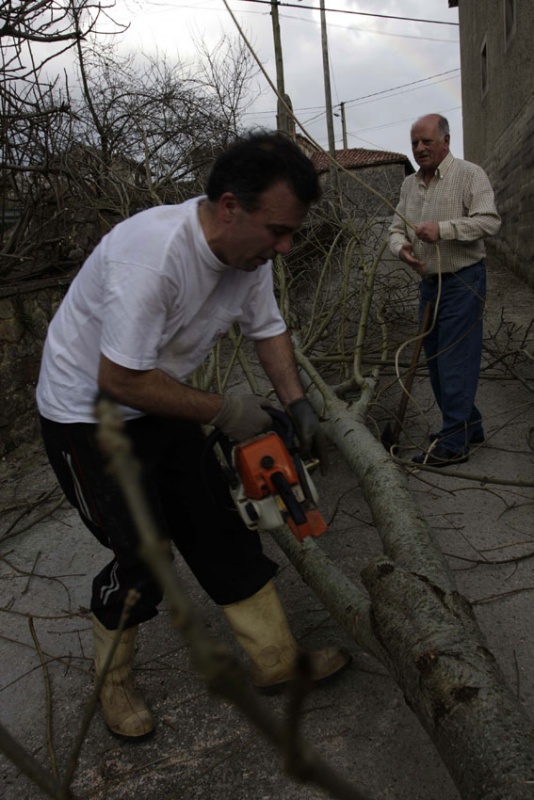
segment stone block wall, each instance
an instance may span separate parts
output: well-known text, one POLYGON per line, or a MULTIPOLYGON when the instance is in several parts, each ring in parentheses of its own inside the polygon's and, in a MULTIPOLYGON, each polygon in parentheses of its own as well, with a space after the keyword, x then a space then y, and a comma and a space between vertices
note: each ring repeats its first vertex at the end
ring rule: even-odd
MULTIPOLYGON (((391 215, 399 200, 400 189, 405 177, 405 169, 401 163, 367 167, 351 170, 352 177, 343 172, 339 174, 341 197, 341 207, 349 214, 358 218, 391 215), (380 193, 390 205, 384 203, 380 197, 372 190, 380 193)), ((332 179, 328 171, 320 175, 320 182, 324 190, 332 179)))
POLYGON ((534 150, 532 146, 534 131, 534 96, 532 85, 534 70, 534 51, 532 44, 534 33, 534 3, 519 0, 514 4, 507 4, 514 15, 504 14, 505 4, 502 0, 460 0, 459 7, 464 143, 464 157, 482 166, 488 174, 495 191, 497 207, 504 221, 496 238, 488 240, 488 257, 495 253, 500 263, 534 288, 534 245, 531 232, 534 221, 534 150))
POLYGON ((39 434, 38 418, 35 400, 35 390, 39 369, 42 348, 48 325, 65 292, 66 287, 57 287, 0 296, 0 457, 21 445, 35 441, 39 434))
POLYGON ((502 226, 498 235, 488 243, 488 254, 494 251, 501 262, 534 289, 534 240, 532 236, 532 230, 534 226, 534 149, 532 145, 534 138, 534 97, 510 124, 497 143, 485 166, 494 187, 497 206, 502 218, 502 226))

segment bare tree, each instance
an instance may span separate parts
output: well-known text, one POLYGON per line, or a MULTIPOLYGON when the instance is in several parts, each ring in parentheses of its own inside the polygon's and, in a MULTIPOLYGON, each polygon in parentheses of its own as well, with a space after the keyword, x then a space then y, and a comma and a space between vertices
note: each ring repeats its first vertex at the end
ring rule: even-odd
POLYGON ((97 20, 112 7, 46 3, 41 19, 32 3, 26 16, 4 28, 2 42, 5 71, 2 124, 6 132, 1 168, 4 220, 9 205, 18 207, 18 222, 4 242, 0 270, 11 282, 74 269, 112 224, 142 208, 156 203, 177 202, 198 192, 214 157, 238 133, 240 112, 247 99, 247 89, 251 74, 250 59, 245 49, 224 36, 212 52, 201 46, 199 62, 190 67, 157 54, 151 57, 120 53, 113 40, 97 36, 97 20), (40 48, 46 44, 56 56, 71 48, 75 58, 77 79, 63 75, 47 81, 43 72, 53 55, 39 59, 31 56, 31 30, 40 48), (30 53, 32 69, 23 68, 23 51, 30 53))
POLYGON ((70 51, 89 36, 99 33, 101 23, 119 33, 121 29, 111 18, 115 2, 92 2, 88 0, 33 0, 19 4, 4 0, 0 8, 0 48, 2 59, 3 77, 0 87, 0 125, 2 145, 0 160, 1 194, 1 226, 4 231, 8 226, 10 209, 16 208, 19 222, 5 242, 0 273, 6 273, 13 263, 33 262, 27 251, 28 243, 14 244, 23 238, 36 204, 36 175, 40 176, 40 189, 48 184, 56 168, 48 162, 55 148, 64 144, 70 110, 68 85, 62 83, 58 75, 50 79, 48 74, 53 62, 70 51))
MULTIPOLYGON (((17 4, 5 0, 1 3, 0 18, 3 24, 0 30, 0 48, 2 57, 3 79, 0 87, 2 139, 3 143, 2 170, 29 170, 46 167, 48 138, 51 118, 69 112, 68 90, 60 86, 59 75, 49 78, 47 72, 51 67, 51 63, 78 46, 91 35, 97 35, 102 17, 108 25, 115 2, 95 3, 88 0, 32 0, 26 3, 17 4)), ((114 32, 120 32, 121 27, 112 22, 114 32)))
POLYGON ((206 91, 216 99, 218 114, 225 120, 227 129, 235 133, 241 128, 243 115, 253 102, 258 93, 251 91, 251 83, 257 71, 250 53, 241 40, 233 40, 225 34, 215 47, 210 49, 200 35, 194 38, 195 46, 200 58, 199 69, 197 79, 206 91))

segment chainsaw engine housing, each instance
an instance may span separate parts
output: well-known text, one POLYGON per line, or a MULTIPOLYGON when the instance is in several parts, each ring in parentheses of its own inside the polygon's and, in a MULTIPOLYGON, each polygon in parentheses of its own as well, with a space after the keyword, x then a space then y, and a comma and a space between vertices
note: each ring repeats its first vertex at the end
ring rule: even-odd
POLYGON ((233 467, 237 477, 235 484, 230 490, 236 507, 247 527, 253 530, 268 531, 287 523, 299 542, 307 536, 319 536, 327 530, 327 525, 316 506, 318 499, 316 490, 307 468, 297 454, 291 455, 281 437, 276 432, 270 432, 235 445, 232 455, 233 467))

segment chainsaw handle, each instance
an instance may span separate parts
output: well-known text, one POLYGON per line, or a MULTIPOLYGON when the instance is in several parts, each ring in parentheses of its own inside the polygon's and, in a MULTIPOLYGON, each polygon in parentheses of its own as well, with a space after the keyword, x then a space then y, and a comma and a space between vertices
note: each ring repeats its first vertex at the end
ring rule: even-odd
POLYGON ((302 509, 286 479, 282 472, 276 472, 271 475, 271 481, 283 502, 286 508, 296 525, 302 525, 306 523, 306 516, 302 509))
POLYGON ((295 430, 291 419, 287 413, 273 407, 266 409, 266 410, 273 420, 272 429, 274 432, 278 434, 290 452, 294 452, 295 448, 294 442, 295 434, 295 430))
MULTIPOLYGON (((272 420, 272 424, 269 429, 278 434, 290 452, 295 450, 294 442, 295 432, 294 426, 292 420, 286 412, 273 407, 269 407, 264 410, 268 413, 272 420)), ((225 453, 229 453, 236 442, 230 439, 221 431, 216 428, 207 436, 208 449, 213 447, 217 442, 222 446, 225 453)))

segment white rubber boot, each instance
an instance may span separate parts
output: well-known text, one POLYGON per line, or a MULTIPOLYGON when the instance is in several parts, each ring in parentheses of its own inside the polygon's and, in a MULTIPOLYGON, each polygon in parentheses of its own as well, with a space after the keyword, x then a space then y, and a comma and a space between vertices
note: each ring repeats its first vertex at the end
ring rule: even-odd
MULTIPOLYGON (((154 730, 152 717, 140 694, 135 690, 132 674, 136 638, 138 626, 125 630, 120 637, 100 693, 100 698, 104 719, 109 729, 118 736, 135 739, 146 736, 154 730)), ((97 681, 102 673, 105 662, 112 646, 116 631, 107 629, 93 616, 93 633, 96 677, 97 681)))
MULTIPOLYGON (((261 590, 249 598, 223 607, 224 614, 238 642, 251 660, 251 676, 253 685, 264 690, 294 680, 297 654, 301 651, 290 630, 286 616, 273 582, 269 581, 261 590)), ((349 663, 351 657, 336 647, 330 647, 309 653, 311 676, 314 681, 318 682, 330 677, 339 671, 349 663)))

